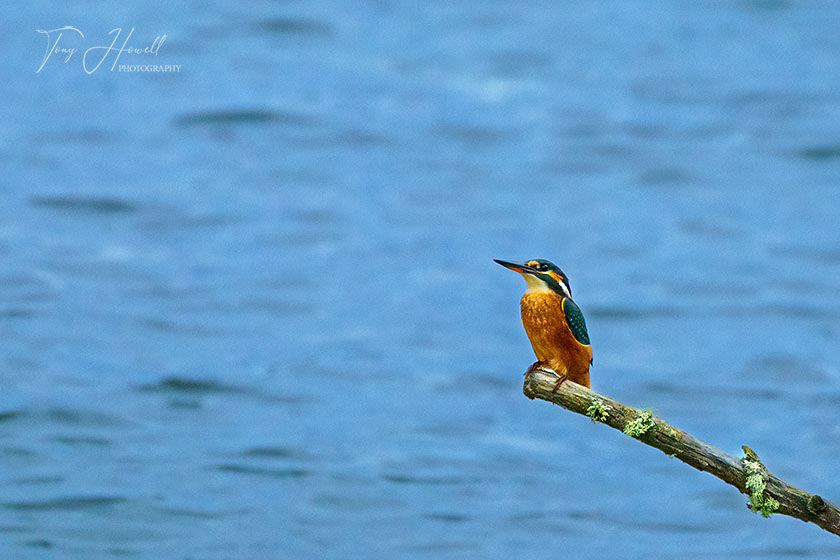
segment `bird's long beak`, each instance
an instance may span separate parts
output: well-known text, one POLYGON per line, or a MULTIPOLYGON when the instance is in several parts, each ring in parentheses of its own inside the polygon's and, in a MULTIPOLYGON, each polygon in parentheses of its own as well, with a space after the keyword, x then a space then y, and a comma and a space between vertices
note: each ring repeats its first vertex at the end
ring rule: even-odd
POLYGON ((495 262, 507 268, 519 273, 533 273, 534 269, 528 265, 524 263, 514 263, 502 260, 494 259, 495 262))

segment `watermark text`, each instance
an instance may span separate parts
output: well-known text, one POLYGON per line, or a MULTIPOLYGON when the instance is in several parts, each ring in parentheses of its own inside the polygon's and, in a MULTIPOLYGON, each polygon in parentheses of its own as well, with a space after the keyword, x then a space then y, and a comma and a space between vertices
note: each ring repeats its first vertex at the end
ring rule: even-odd
POLYGON ((118 45, 123 33, 123 28, 114 28, 106 35, 111 38, 92 46, 85 46, 87 38, 81 30, 71 25, 48 30, 35 30, 45 36, 46 44, 44 55, 36 73, 40 73, 51 59, 68 64, 77 53, 81 53, 81 65, 86 74, 94 74, 107 60, 112 59, 110 69, 113 73, 118 67, 120 72, 180 72, 181 65, 167 64, 118 64, 123 55, 136 56, 158 56, 167 36, 165 34, 156 36, 151 42, 138 46, 129 43, 136 29, 131 28, 118 45))

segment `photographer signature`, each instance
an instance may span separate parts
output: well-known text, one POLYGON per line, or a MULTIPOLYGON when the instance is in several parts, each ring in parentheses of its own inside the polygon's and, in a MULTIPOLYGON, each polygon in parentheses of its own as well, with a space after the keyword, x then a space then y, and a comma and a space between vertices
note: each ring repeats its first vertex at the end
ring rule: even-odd
MULTIPOLYGON (((113 37, 109 45, 93 46, 85 49, 82 55, 82 66, 86 73, 91 74, 98 70, 110 55, 114 53, 114 58, 111 71, 115 69, 120 58, 124 54, 147 54, 157 56, 162 45, 167 35, 157 36, 150 46, 138 47, 129 46, 128 43, 135 30, 133 26, 126 36, 121 47, 115 46, 122 33, 122 28, 114 28, 107 34, 113 37)), ((77 28, 70 26, 66 26, 50 30, 35 30, 45 35, 47 41, 47 45, 44 57, 36 73, 41 71, 53 55, 64 58, 64 63, 68 63, 79 49, 72 46, 72 39, 64 39, 65 32, 70 37, 78 36, 84 39, 85 35, 77 28)))

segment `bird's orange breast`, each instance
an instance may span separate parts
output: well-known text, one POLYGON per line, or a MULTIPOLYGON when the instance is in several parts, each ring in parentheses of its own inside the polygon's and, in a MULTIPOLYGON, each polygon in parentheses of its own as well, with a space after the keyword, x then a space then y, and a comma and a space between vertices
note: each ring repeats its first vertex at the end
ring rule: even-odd
POLYGON ((547 364, 552 370, 561 375, 565 374, 573 382, 589 387, 589 369, 592 358, 591 346, 582 344, 575 339, 567 323, 563 307, 563 296, 549 291, 527 292, 521 298, 521 315, 524 328, 538 360, 547 364))

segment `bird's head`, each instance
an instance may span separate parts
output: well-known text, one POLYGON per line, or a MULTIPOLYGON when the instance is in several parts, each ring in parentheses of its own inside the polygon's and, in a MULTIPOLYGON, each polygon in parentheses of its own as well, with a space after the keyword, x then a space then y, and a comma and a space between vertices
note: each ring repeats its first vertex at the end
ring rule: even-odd
POLYGON ((559 267, 549 261, 542 259, 529 260, 523 263, 516 263, 495 259, 493 260, 503 266, 519 273, 523 276, 527 285, 527 292, 551 291, 571 298, 571 291, 568 279, 559 267))

